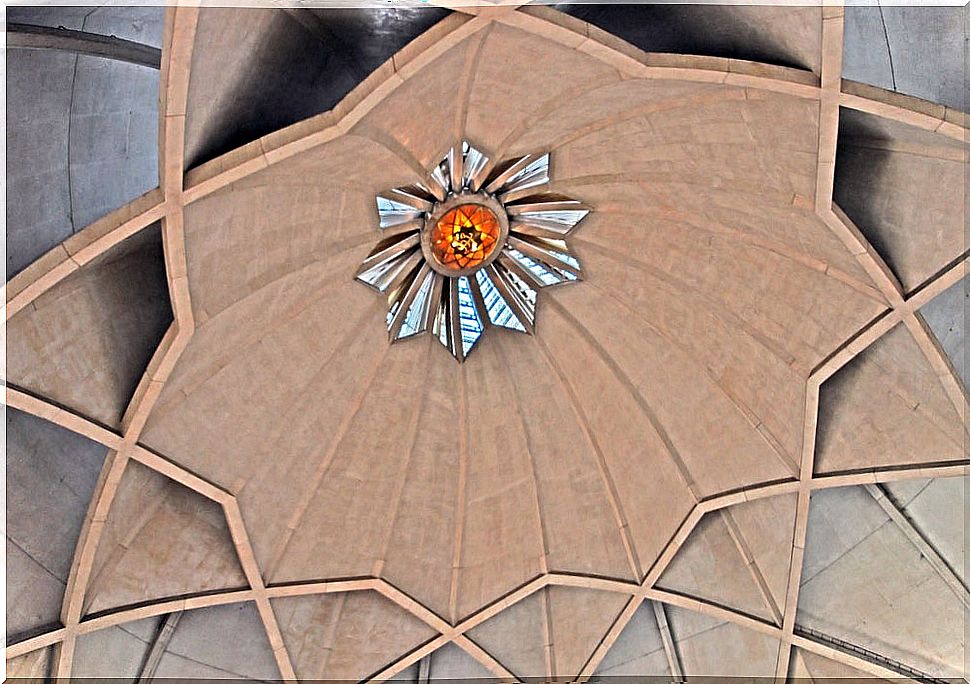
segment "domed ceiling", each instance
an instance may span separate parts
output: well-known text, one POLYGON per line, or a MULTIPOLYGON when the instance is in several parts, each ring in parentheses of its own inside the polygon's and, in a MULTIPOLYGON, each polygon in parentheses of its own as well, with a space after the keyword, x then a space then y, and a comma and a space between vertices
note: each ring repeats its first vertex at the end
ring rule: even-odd
POLYGON ((339 11, 167 8, 161 44, 158 186, 56 244, 7 282, 8 673, 96 676, 283 679, 578 678, 613 675, 864 676, 956 676, 964 663, 963 485, 967 467, 963 341, 965 120, 958 109, 841 78, 848 11, 838 7, 669 9, 666 21, 693 21, 678 41, 641 51, 650 41, 598 6, 523 7, 504 4, 339 15, 339 11), (420 181, 463 140, 494 162, 549 154, 547 197, 591 209, 567 238, 583 277, 541 290, 531 324, 517 331, 478 316, 485 335, 455 360, 432 330, 389 344, 389 300, 354 279, 361 264, 384 237, 375 197, 420 181), (355 21, 364 35, 389 35, 385 55, 350 43, 355 21), (703 45, 720 11, 744 31, 703 45), (38 591, 34 565, 53 577, 38 591))

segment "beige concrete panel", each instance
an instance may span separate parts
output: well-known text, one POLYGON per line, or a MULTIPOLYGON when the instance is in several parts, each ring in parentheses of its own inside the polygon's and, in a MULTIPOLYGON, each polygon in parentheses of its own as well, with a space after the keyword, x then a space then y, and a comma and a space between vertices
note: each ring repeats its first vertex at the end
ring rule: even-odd
POLYGON ((627 386, 615 373, 610 359, 578 333, 574 325, 555 306, 539 306, 538 341, 548 350, 557 370, 576 397, 603 454, 605 463, 615 479, 619 499, 629 522, 630 532, 644 571, 652 565, 691 509, 694 498, 679 472, 676 464, 627 386))
MULTIPOLYGON (((929 563, 922 559, 919 551, 896 525, 889 523, 877 528, 824 569, 803 582, 799 595, 797 624, 848 641, 936 676, 957 676, 962 672, 965 640, 963 607, 929 563)), ((810 543, 826 544, 829 536, 810 537, 810 543)), ((872 500, 866 506, 879 506, 872 500)))
POLYGON ((538 488, 539 506, 546 538, 549 570, 589 574, 637 580, 624 546, 625 515, 621 520, 611 506, 610 498, 615 484, 610 473, 599 473, 599 456, 580 424, 582 417, 570 403, 570 396, 550 368, 541 347, 529 336, 494 329, 494 340, 485 340, 483 344, 498 344, 514 392, 508 399, 508 410, 517 413, 526 437, 528 453, 534 469, 538 488))
POLYGON ((353 128, 351 133, 379 141, 387 140, 389 149, 401 148, 424 169, 432 168, 450 147, 459 143, 463 134, 463 117, 469 77, 473 73, 485 31, 479 31, 452 48, 411 76, 353 128))
POLYGON ((669 676, 670 671, 661 636, 651 604, 648 600, 640 604, 632 618, 612 645, 594 673, 598 676, 619 677, 662 677, 669 676))
POLYGON ((82 612, 87 614, 119 606, 171 596, 244 586, 247 582, 238 563, 234 547, 221 508, 215 503, 135 462, 130 462, 124 472, 113 506, 109 512, 95 558, 82 612))
POLYGON ((493 656, 519 678, 530 677, 546 678, 547 674, 546 651, 546 633, 547 615, 545 589, 534 593, 467 632, 467 636, 493 656))
POLYGON ((776 605, 780 607, 785 605, 797 500, 797 495, 792 494, 758 499, 733 506, 728 510, 765 581, 768 590, 776 605))
MULTIPOLYGON (((415 425, 423 406, 425 391, 422 385, 429 359, 441 363, 449 360, 446 353, 433 359, 429 354, 438 351, 432 338, 423 337, 395 347, 385 358, 343 438, 337 444, 330 463, 309 499, 307 509, 296 512, 289 522, 294 531, 277 564, 263 570, 273 583, 278 583, 309 578, 353 577, 374 574, 375 565, 383 559, 385 538, 396 509, 395 493, 406 474, 415 437, 415 425)), ((425 524, 441 526, 443 533, 452 529, 448 522, 430 519, 425 524)))
POLYGON ((48 647, 33 651, 17 657, 6 660, 6 679, 19 679, 39 683, 47 681, 49 669, 52 647, 48 647))
POLYGON ((681 658, 684 673, 688 679, 692 677, 768 677, 773 676, 778 649, 778 639, 749 630, 730 623, 719 622, 708 617, 706 627, 697 629, 695 618, 690 617, 690 611, 675 607, 667 607, 667 614, 671 631, 681 658))
POLYGON ((585 90, 620 78, 618 71, 599 60, 562 45, 501 24, 495 24, 489 33, 482 48, 468 103, 466 131, 470 139, 478 142, 487 150, 495 150, 515 130, 547 104, 569 96, 578 89, 585 90))
MULTIPOLYGON (((595 287, 595 273, 591 273, 589 282, 580 287, 563 288, 554 293, 556 307, 561 306, 591 337, 623 372, 666 433, 701 496, 709 496, 758 482, 794 477, 794 458, 790 449, 780 454, 755 428, 761 421, 748 409, 732 400, 729 387, 718 384, 706 373, 706 369, 671 344, 638 315, 638 310, 620 304, 612 294, 595 287)), ((749 358, 752 368, 743 372, 757 376, 757 365, 749 358)))
POLYGON ((808 676, 817 681, 823 681, 835 679, 840 680, 851 678, 866 680, 872 679, 872 675, 849 666, 796 647, 793 653, 793 662, 799 663, 805 674, 795 676, 808 676))
POLYGON ((703 517, 657 583, 658 588, 684 594, 768 620, 773 617, 760 592, 758 586, 719 512, 713 512, 703 517))
POLYGON ((193 311, 200 324, 257 290, 300 268, 323 262, 344 248, 362 246, 362 259, 371 243, 379 240, 378 219, 374 195, 391 187, 417 180, 415 170, 376 142, 353 136, 342 136, 333 141, 281 163, 262 170, 186 208, 185 230, 189 280, 192 284, 193 311), (217 279, 205 277, 214 271, 222 275, 217 279))
POLYGON ((555 664, 554 671, 557 677, 574 678, 582 668, 629 600, 629 596, 617 593, 593 591, 569 587, 550 586, 546 589, 548 606, 550 638, 555 664))
MULTIPOLYGON (((723 406, 723 396, 729 397, 755 425, 759 423, 778 440, 786 454, 796 454, 800 446, 804 396, 804 381, 793 367, 795 360, 782 346, 762 334, 740 316, 722 306, 716 294, 688 284, 678 272, 668 273, 643 261, 629 259, 619 252, 582 243, 580 251, 589 282, 575 288, 592 288, 601 299, 619 299, 625 309, 624 318, 652 328, 651 339, 658 339, 670 352, 695 363, 694 375, 711 383, 711 390, 723 394, 719 402, 723 406)), ((579 298, 581 293, 570 294, 564 290, 561 296, 579 298)))
MULTIPOLYGON (((419 597, 423 603, 440 616, 449 617, 455 529, 458 512, 459 465, 461 445, 461 414, 462 370, 436 341, 429 341, 433 348, 423 383, 425 392, 409 465, 399 486, 403 487, 396 513, 391 511, 393 526, 385 540, 386 550, 381 576, 410 595, 419 597)), ((397 402, 404 411, 417 398, 397 402)))
POLYGON ((559 147, 554 177, 561 180, 576 177, 619 173, 627 176, 672 173, 684 181, 694 179, 703 185, 735 190, 745 189, 813 196, 817 153, 817 103, 790 96, 765 93, 750 102, 736 98, 720 98, 703 106, 689 103, 674 109, 654 111, 632 119, 622 119, 610 126, 598 128, 559 147), (784 121, 793 135, 782 137, 771 130, 774 119, 784 121))
POLYGON ((885 486, 894 501, 931 546, 938 551, 948 566, 965 582, 967 577, 965 556, 966 548, 966 515, 967 507, 966 496, 967 478, 963 477, 933 479, 925 483, 916 494, 907 500, 896 497, 903 490, 902 483, 890 483, 885 486))
POLYGON ((432 629, 375 592, 364 591, 341 594, 275 599, 271 602, 279 620, 284 640, 293 660, 297 675, 304 680, 363 680, 435 636, 432 629))
POLYGON ((902 325, 898 325, 821 386, 817 445, 816 472, 824 472, 923 462, 939 462, 965 458, 965 429, 942 386, 909 332, 902 325))
POLYGON ((703 106, 711 102, 744 98, 744 89, 711 84, 672 80, 632 79, 619 81, 593 82, 587 91, 549 103, 548 110, 526 120, 521 129, 510 133, 508 154, 524 154, 545 149, 554 149, 580 136, 621 121, 654 112, 678 110, 687 107, 703 106))
POLYGON ((503 367, 507 362, 498 344, 490 344, 489 336, 502 333, 490 330, 465 363, 467 394, 467 472, 465 505, 457 599, 457 615, 463 617, 524 583, 546 569, 546 549, 539 512, 535 476, 521 419, 509 413, 510 397, 514 396, 513 383, 503 367))
POLYGON ((117 427, 137 382, 145 368, 151 353, 171 319, 160 257, 156 248, 139 240, 91 263, 57 284, 12 318, 7 325, 7 377, 12 383, 64 405, 106 425, 117 427))

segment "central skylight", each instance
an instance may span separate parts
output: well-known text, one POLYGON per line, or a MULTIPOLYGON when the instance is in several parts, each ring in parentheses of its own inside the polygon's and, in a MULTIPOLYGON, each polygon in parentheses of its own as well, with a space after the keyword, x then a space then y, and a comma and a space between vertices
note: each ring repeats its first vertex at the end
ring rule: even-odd
POLYGON ((530 154, 493 163, 489 158, 466 142, 451 149, 423 182, 393 189, 377 197, 379 226, 388 236, 379 241, 358 270, 355 277, 388 297, 387 327, 392 342, 430 331, 461 362, 491 324, 529 334, 533 333, 538 289, 579 280, 583 276, 578 260, 572 255, 565 240, 590 210, 579 201, 539 190, 549 182, 550 154, 530 154))

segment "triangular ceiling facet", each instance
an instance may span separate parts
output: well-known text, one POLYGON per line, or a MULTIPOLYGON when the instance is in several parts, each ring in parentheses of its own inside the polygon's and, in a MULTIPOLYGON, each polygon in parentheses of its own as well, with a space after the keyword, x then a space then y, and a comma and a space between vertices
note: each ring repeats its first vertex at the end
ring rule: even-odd
POLYGON ((103 446, 53 424, 7 406, 6 411, 6 563, 6 626, 8 640, 16 640, 59 623, 64 592, 82 525, 107 451, 103 446))
POLYGON ((298 677, 307 680, 361 680, 376 674, 436 635, 433 629, 373 590, 347 593, 289 597, 272 600, 281 631, 298 677))
POLYGON ((142 673, 142 669, 153 641, 158 632, 159 622, 165 618, 152 617, 111 627, 81 635, 77 638, 72 667, 72 677, 82 679, 124 678, 130 681, 137 680, 142 673))
POLYGON ((596 677, 669 677, 670 669, 654 610, 650 601, 644 601, 637 609, 633 616, 602 659, 595 673, 596 677))
POLYGON ((219 504, 132 460, 127 465, 107 517, 95 557, 84 603, 84 613, 93 613, 125 605, 167 597, 247 586, 223 512, 219 504))
POLYGON ((689 680, 693 677, 773 677, 780 645, 776 638, 676 607, 668 607, 666 611, 671 632, 684 674, 689 680))
POLYGON ((899 324, 861 353, 822 385, 820 393, 815 470, 822 473, 884 466, 951 461, 965 458, 965 428, 943 386, 911 334, 903 324, 899 324))
POLYGON ((740 545, 744 543, 730 514, 722 511, 715 511, 704 516, 689 536, 659 580, 658 587, 697 598, 768 620, 773 619, 773 615, 766 603, 766 598, 755 577, 761 570, 756 566, 752 567, 742 554, 740 545))
POLYGON ((428 672, 431 680, 443 680, 460 681, 475 680, 480 682, 484 680, 494 680, 496 676, 487 669, 462 649, 453 643, 449 643, 431 654, 428 672))
POLYGON ((871 674, 800 648, 794 648, 792 654, 790 664, 789 677, 796 681, 819 682, 826 683, 834 680, 843 681, 849 679, 853 681, 866 681, 875 679, 871 674))

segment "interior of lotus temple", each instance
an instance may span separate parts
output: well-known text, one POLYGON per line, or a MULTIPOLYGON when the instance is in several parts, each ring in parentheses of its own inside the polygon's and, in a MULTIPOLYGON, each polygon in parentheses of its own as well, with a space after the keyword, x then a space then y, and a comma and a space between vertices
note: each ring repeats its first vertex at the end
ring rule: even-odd
POLYGON ((968 14, 966 8, 870 2, 683 4, 478 0, 282 0, 235 7, 220 3, 69 5, 9 3, 5 10, 5 289, 6 677, 11 679, 479 682, 964 681, 968 671, 967 487, 967 116, 968 14))

